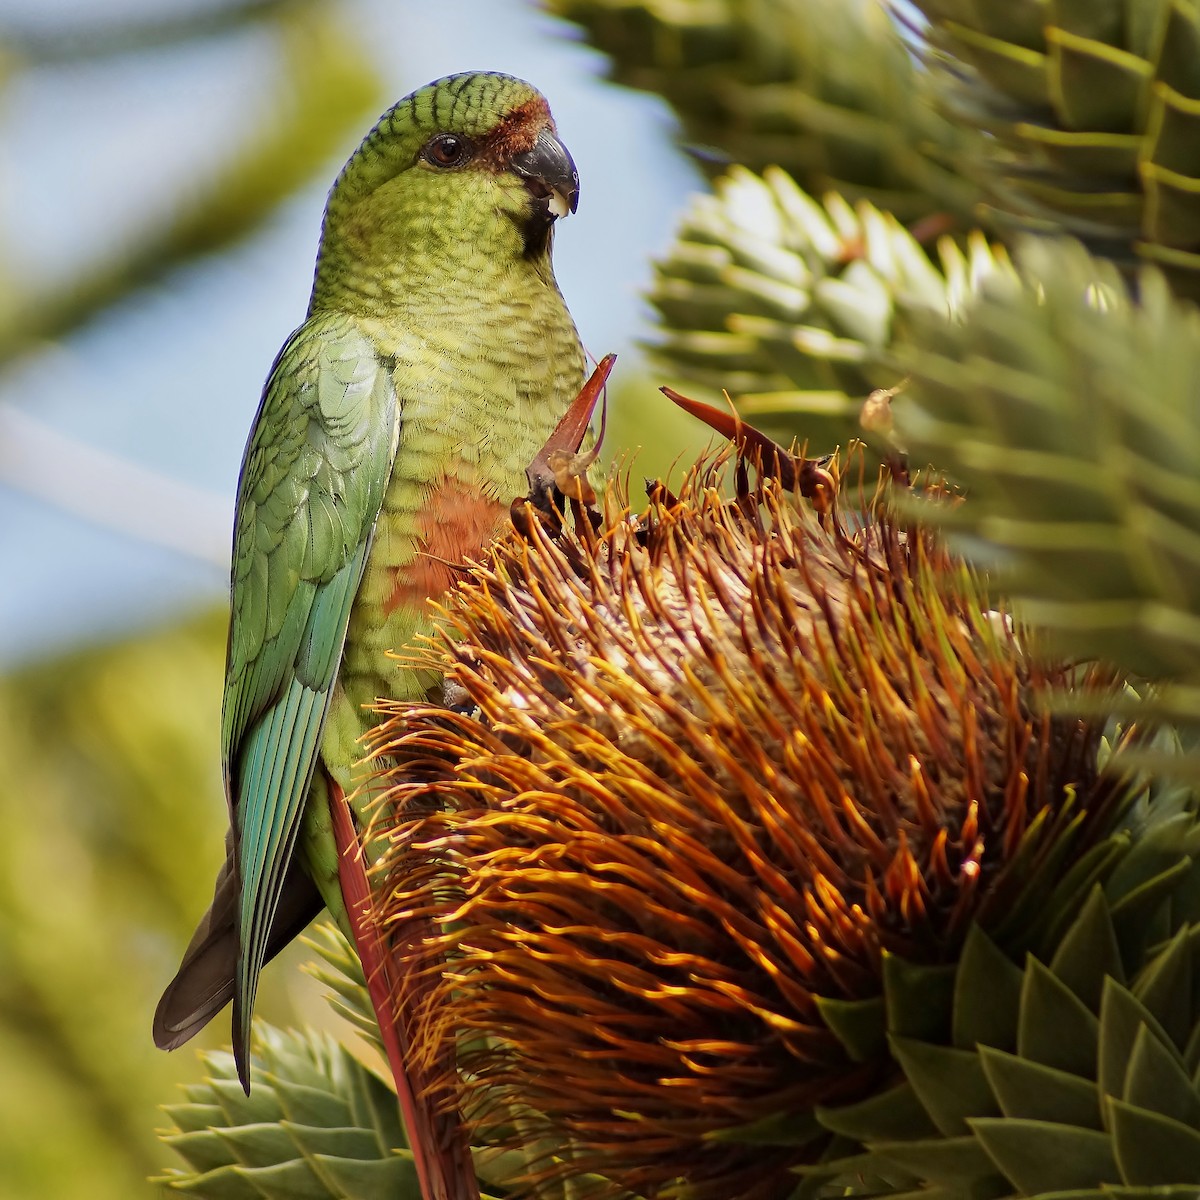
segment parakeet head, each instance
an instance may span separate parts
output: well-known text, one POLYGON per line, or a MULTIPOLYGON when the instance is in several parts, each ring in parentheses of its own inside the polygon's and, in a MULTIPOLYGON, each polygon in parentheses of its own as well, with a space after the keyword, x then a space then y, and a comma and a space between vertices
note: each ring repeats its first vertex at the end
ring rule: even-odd
POLYGON ((385 113, 347 163, 331 191, 325 215, 314 304, 326 284, 354 279, 365 283, 401 271, 408 277, 459 271, 474 253, 542 259, 548 255, 554 221, 577 208, 579 185, 574 161, 559 139, 546 100, 530 83, 499 73, 463 73, 438 80, 405 97, 385 113))

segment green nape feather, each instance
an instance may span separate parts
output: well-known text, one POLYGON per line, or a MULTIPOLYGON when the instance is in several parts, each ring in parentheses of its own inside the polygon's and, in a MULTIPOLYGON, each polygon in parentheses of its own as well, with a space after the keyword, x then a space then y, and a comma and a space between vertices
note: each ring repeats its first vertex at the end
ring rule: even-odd
POLYGON ((323 785, 325 778, 361 806, 360 739, 374 721, 367 707, 378 696, 419 696, 430 683, 388 658, 430 627, 428 604, 451 584, 455 564, 480 551, 525 485, 524 471, 583 382, 583 353, 549 264, 554 220, 576 204, 578 181, 569 155, 557 139, 546 101, 530 85, 502 74, 452 76, 423 88, 388 111, 348 162, 329 197, 308 318, 286 343, 270 374, 243 463, 235 526, 232 600, 222 741, 234 836, 213 902, 155 1014, 155 1041, 171 1049, 196 1032, 233 996, 235 1057, 245 1086, 251 1013, 260 969, 326 901, 343 918, 323 785))

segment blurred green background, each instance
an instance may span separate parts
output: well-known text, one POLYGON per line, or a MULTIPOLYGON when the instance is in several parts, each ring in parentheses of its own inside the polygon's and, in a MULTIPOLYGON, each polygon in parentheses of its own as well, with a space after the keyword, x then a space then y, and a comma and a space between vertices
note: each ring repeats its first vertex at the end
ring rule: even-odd
MULTIPOLYGON (((425 4, 379 0, 5 0, 0 11, 0 730, 0 1197, 107 1200, 155 1194, 147 1180, 169 1157, 154 1138, 158 1107, 200 1069, 194 1048, 227 1041, 224 1018, 175 1055, 156 1052, 149 1037, 151 1010, 209 896, 226 824, 217 757, 228 539, 238 462, 263 378, 279 344, 304 314, 324 194, 341 162, 388 103, 431 78, 465 68, 503 69, 530 79, 547 93, 582 174, 582 207, 558 237, 559 279, 591 353, 621 352, 608 445, 615 452, 643 444, 638 473, 657 473, 704 441, 657 397, 634 352, 650 252, 662 250, 697 175, 673 144, 665 105, 600 82, 601 61, 552 18, 517 0, 425 4)), ((295 946, 266 974, 259 1012, 278 1024, 328 1020, 295 946)))

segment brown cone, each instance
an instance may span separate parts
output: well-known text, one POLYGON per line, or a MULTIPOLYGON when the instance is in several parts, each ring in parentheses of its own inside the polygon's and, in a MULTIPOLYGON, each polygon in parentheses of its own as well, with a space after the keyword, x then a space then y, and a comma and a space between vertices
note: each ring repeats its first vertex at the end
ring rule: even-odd
POLYGON ((993 926, 1064 838, 1083 844, 1107 821, 1109 788, 1095 776, 1098 728, 1045 713, 1035 694, 1067 681, 1068 669, 1035 667, 967 569, 924 533, 902 530, 870 503, 838 518, 773 485, 726 503, 710 471, 693 473, 677 500, 656 487, 648 516, 631 523, 622 492, 609 486, 600 533, 550 531, 531 518, 462 587, 451 603, 441 665, 481 715, 398 709, 380 741, 405 768, 383 818, 394 826, 376 897, 398 953, 445 972, 423 1016, 429 1046, 458 1039, 465 1102, 474 1107, 478 1137, 517 1150, 543 1139, 542 1174, 587 1169, 644 1196, 677 1189, 704 1196, 787 1196, 797 1182, 788 1169, 820 1152, 821 1144, 763 1148, 712 1137, 763 1117, 861 1098, 888 1074, 888 1062, 851 1063, 820 1017, 815 999, 877 996, 885 951, 922 963, 953 961, 971 920, 993 926), (446 931, 434 946, 411 946, 403 935, 414 913, 432 913, 446 931))

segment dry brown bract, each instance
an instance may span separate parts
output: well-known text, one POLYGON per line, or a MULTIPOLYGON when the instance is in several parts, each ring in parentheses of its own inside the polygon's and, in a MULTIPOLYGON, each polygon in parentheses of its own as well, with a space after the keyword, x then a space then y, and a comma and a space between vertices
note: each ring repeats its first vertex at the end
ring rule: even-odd
POLYGON ((398 770, 385 815, 390 843, 377 880, 379 908, 395 953, 439 978, 412 1016, 426 1046, 459 1040, 462 1096, 482 1140, 527 1147, 533 1138, 642 1196, 687 1189, 694 1195, 783 1196, 796 1184, 787 1169, 820 1147, 747 1147, 709 1136, 771 1114, 854 1100, 879 1084, 888 1062, 851 1063, 820 1017, 814 998, 876 996, 885 951, 922 963, 953 960, 971 919, 993 923, 1064 838, 1087 839, 1107 789, 1095 781, 1096 728, 1043 713, 1032 692, 1066 675, 1033 667, 968 570, 924 534, 901 531, 871 503, 834 515, 771 483, 731 504, 721 497, 712 467, 693 472, 678 499, 653 486, 648 514, 632 521, 621 488, 608 486, 598 530, 575 533, 530 517, 452 597, 439 664, 479 711, 472 715, 413 708, 395 711, 380 743, 398 770), (415 913, 434 916, 443 933, 433 944, 412 945, 415 913), (515 1126, 508 1104, 538 1116, 515 1126), (1019 872, 1009 861, 1024 836, 1019 872))

